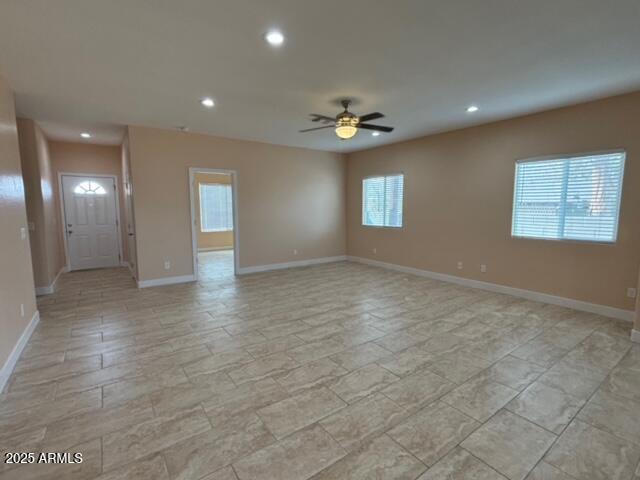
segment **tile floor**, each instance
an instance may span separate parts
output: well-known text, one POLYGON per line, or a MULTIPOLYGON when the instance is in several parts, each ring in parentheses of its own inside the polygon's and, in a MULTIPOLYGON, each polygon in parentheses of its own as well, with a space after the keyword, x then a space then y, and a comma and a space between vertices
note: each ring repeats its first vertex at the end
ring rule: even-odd
POLYGON ((628 480, 640 478, 640 348, 629 341, 630 324, 594 315, 347 262, 233 278, 229 252, 201 255, 201 279, 198 283, 138 290, 125 269, 79 272, 63 275, 57 294, 39 298, 41 322, 20 359, 7 391, 0 396, 0 451, 83 452, 84 462, 71 465, 0 465, 0 479, 133 479, 234 480, 267 479, 574 480, 628 480))

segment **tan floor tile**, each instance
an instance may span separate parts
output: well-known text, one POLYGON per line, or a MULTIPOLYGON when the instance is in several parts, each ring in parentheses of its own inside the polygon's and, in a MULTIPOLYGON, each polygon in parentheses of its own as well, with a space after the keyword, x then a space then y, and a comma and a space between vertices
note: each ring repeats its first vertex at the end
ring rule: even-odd
POLYGON ((218 424, 226 422, 231 418, 238 415, 249 413, 279 401, 289 396, 288 392, 271 378, 267 378, 256 382, 243 384, 235 389, 219 393, 202 403, 214 429, 218 424))
POLYGON ((480 378, 470 380, 443 396, 441 400, 469 416, 481 422, 486 421, 518 394, 518 391, 496 382, 489 380, 480 377, 480 378))
POLYGON ((31 370, 16 374, 14 379, 11 385, 11 389, 21 388, 25 386, 41 384, 63 379, 86 372, 98 370, 101 368, 101 358, 99 354, 95 356, 85 357, 37 369, 31 370))
POLYGON ((385 387, 400 379, 398 377, 375 363, 354 371, 332 382, 329 386, 339 397, 349 403, 353 403, 385 387))
POLYGON ((369 480, 376 479, 413 480, 427 467, 419 461, 387 436, 382 435, 352 452, 317 475, 312 480, 369 480))
POLYGON ((640 402, 640 369, 620 368, 615 368, 605 380, 602 387, 615 394, 635 401, 640 402))
POLYGON ((256 452, 249 456, 234 463, 234 469, 240 480, 272 480, 276 478, 280 480, 294 480, 308 478, 319 472, 344 456, 346 452, 318 425, 294 434, 279 442, 256 452))
POLYGON ((6 463, 4 458, 4 454, 8 452, 38 452, 43 450, 42 446, 45 434, 46 427, 38 427, 33 430, 28 430, 21 433, 16 433, 0 439, 0 455, 3 455, 0 461, 0 473, 13 468, 17 468, 18 465, 6 463))
POLYGON ((222 370, 240 366, 244 364, 252 362, 254 359, 247 353, 243 351, 229 351, 227 352, 220 352, 185 365, 184 368, 185 373, 190 377, 199 374, 216 372, 222 370))
POLYGON ((103 437, 103 464, 105 469, 109 469, 160 451, 171 446, 176 443, 211 429, 211 425, 201 408, 183 411, 169 416, 160 416, 148 421, 134 425, 116 432, 108 434, 103 437))
POLYGON ((482 374, 485 378, 495 381, 516 390, 522 390, 537 379, 539 376, 545 372, 544 368, 530 362, 509 355, 499 361, 489 368, 486 372, 482 374))
POLYGON ((500 480, 505 480, 506 478, 461 448, 455 448, 426 472, 417 480, 500 480))
POLYGON ((633 475, 634 467, 640 459, 640 446, 631 443, 613 436, 578 420, 574 420, 569 426, 546 456, 545 461, 573 477, 579 480, 617 480, 628 479, 633 475))
POLYGON ((101 473, 101 457, 100 440, 97 439, 90 442, 74 446, 68 451, 74 453, 79 452, 83 454, 81 463, 65 464, 44 464, 42 463, 24 464, 0 474, 1 480, 34 480, 53 479, 76 480, 88 480, 93 479, 101 473))
POLYGON ((640 411, 640 403, 633 400, 615 395, 604 389, 597 391, 580 412, 577 418, 582 421, 590 424, 599 429, 621 438, 640 445, 640 418, 637 416, 640 411))
POLYGON ((525 480, 574 480, 574 479, 555 467, 543 461, 541 461, 530 473, 525 480))
POLYGON ((36 407, 41 404, 52 401, 54 398, 56 386, 54 382, 46 384, 25 387, 21 389, 17 389, 0 395, 0 415, 14 413, 20 410, 36 407))
POLYGON ((381 393, 388 397, 400 406, 408 410, 415 410, 436 400, 454 388, 455 384, 439 376, 428 371, 419 371, 400 380, 383 389, 381 393))
POLYGON ((602 372, 593 370, 589 368, 577 366, 564 361, 560 361, 541 376, 539 377, 538 381, 545 384, 562 391, 567 394, 580 399, 586 400, 593 394, 604 379, 606 375, 602 372))
POLYGON ((445 354, 435 358, 432 362, 428 364, 426 368, 435 373, 455 383, 459 384, 463 383, 480 372, 490 364, 463 351, 456 351, 451 353, 445 354))
POLYGON ((288 335, 261 343, 245 347, 245 350, 255 358, 261 358, 290 349, 294 348, 305 343, 302 339, 294 335, 288 335))
POLYGON ((462 442, 461 446, 478 458, 512 480, 522 480, 542 457, 555 440, 556 436, 518 416, 503 409, 462 442))
POLYGON ((50 402, 43 403, 37 406, 9 414, 9 413, 0 416, 0 438, 9 436, 24 430, 37 428, 68 417, 74 415, 97 409, 101 407, 101 393, 100 389, 94 389, 82 393, 50 402))
POLYGON ((333 414, 320 422, 324 429, 347 450, 354 450, 363 442, 375 435, 381 433, 401 421, 406 415, 406 411, 381 394, 374 394, 333 414))
POLYGON ((434 464, 480 426, 478 422, 442 402, 437 402, 409 417, 403 422, 389 431, 388 435, 422 461, 429 466, 434 464))
POLYGON ((547 340, 535 338, 512 352, 511 355, 541 366, 545 368, 549 368, 560 359, 567 354, 568 350, 557 346, 547 340))
POLYGON ((310 362, 335 354, 344 350, 345 348, 343 344, 331 338, 327 338, 322 340, 305 344, 286 351, 288 355, 301 364, 310 362))
POLYGON ((174 386, 187 382, 188 380, 181 367, 172 367, 163 371, 162 376, 144 375, 129 379, 121 380, 102 386, 104 407, 109 407, 128 402, 135 399, 152 393, 163 388, 174 386))
POLYGON ((419 369, 426 366, 436 358, 438 357, 432 353, 424 351, 420 346, 414 346, 393 354, 389 354, 377 362, 381 366, 399 376, 409 375, 419 369))
POLYGON ((218 471, 208 475, 202 478, 201 480, 237 480, 237 476, 235 474, 232 467, 226 467, 218 471))
MULTIPOLYGON (((164 457, 172 480, 186 480, 199 479, 205 475, 216 472, 240 458, 249 454, 274 442, 274 438, 268 431, 261 420, 254 413, 231 418, 217 427, 173 445, 164 452, 164 457)), ((221 479, 225 477, 221 473, 221 479)), ((217 478, 213 474, 211 478, 217 478)))
POLYGON ((303 365, 286 373, 274 376, 275 380, 289 391, 294 392, 301 389, 329 383, 334 380, 348 373, 348 371, 329 358, 322 358, 322 359, 312 362, 303 365))
POLYGON ((349 348, 340 353, 331 356, 330 359, 347 370, 352 371, 390 355, 390 352, 384 349, 373 342, 369 342, 349 348))
POLYGON ((326 387, 321 387, 307 390, 258 410, 257 413, 276 438, 280 439, 317 421, 348 405, 326 387))
POLYGON ((240 367, 229 370, 228 374, 233 381, 238 385, 244 383, 252 381, 256 381, 266 377, 286 372, 299 366, 299 363, 284 353, 280 352, 246 364, 240 367))
POLYGON ((163 459, 161 455, 157 454, 142 460, 136 461, 109 471, 96 478, 96 480, 169 480, 169 476, 163 459))
POLYGON ((166 415, 197 406, 199 404, 208 400, 221 392, 233 390, 235 386, 231 380, 227 378, 225 384, 221 381, 212 386, 208 384, 200 385, 189 382, 162 388, 152 392, 148 395, 156 415, 166 415))
POLYGON ((49 451, 63 451, 74 445, 84 443, 120 429, 152 419, 154 415, 149 399, 143 398, 112 408, 103 408, 72 416, 48 425, 44 443, 44 447, 49 451))
POLYGON ((389 351, 394 352, 398 352, 412 346, 427 340, 427 337, 422 335, 403 330, 398 332, 391 333, 375 340, 375 343, 389 351))

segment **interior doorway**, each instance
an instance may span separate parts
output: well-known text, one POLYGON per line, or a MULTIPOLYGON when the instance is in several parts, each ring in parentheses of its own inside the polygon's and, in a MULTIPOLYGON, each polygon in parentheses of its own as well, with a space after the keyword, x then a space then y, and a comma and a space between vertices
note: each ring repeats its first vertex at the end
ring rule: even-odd
POLYGON ((68 270, 77 270, 120 266, 121 258, 121 238, 119 230, 119 210, 116 177, 101 175, 85 175, 61 173, 59 177, 63 221, 64 241, 68 270))
POLYGON ((202 280, 216 280, 237 274, 238 265, 237 192, 236 172, 228 170, 197 168, 189 168, 193 261, 195 278, 202 280))

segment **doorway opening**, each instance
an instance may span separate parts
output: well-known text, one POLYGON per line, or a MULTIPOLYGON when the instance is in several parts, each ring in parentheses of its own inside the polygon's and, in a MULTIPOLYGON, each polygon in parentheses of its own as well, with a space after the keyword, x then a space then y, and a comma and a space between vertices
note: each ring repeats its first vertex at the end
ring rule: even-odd
POLYGON ((235 171, 214 169, 196 168, 189 168, 192 240, 194 277, 199 280, 217 280, 236 275, 238 262, 237 198, 236 175, 235 171))

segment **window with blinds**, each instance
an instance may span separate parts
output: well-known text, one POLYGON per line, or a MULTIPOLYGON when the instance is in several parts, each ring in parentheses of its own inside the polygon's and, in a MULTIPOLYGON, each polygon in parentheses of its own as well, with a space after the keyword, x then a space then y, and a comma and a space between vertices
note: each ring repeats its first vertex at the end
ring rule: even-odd
POLYGON ((233 230, 232 195, 231 185, 221 184, 200 184, 200 201, 201 223, 200 227, 202 232, 216 232, 229 231, 233 230))
POLYGON ((363 180, 363 199, 362 224, 366 226, 389 227, 402 227, 403 221, 403 198, 404 180, 403 175, 396 175, 384 176, 367 178, 363 180))
POLYGON ((512 229, 512 236, 542 239, 587 241, 612 243, 616 242, 625 157, 624 151, 543 160, 521 161, 516 166, 512 229))

